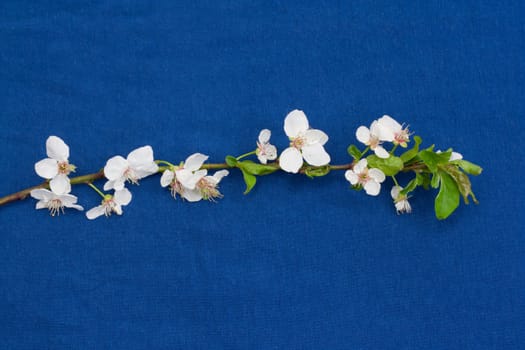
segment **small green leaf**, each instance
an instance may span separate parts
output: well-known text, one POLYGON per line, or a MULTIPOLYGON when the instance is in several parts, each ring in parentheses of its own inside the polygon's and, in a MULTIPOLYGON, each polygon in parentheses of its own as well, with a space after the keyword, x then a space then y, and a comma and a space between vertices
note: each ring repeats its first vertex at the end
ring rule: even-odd
POLYGON ((433 188, 438 188, 439 186, 440 177, 439 177, 437 173, 433 173, 432 176, 432 178, 430 182, 430 186, 433 188))
POLYGON ((256 183, 256 176, 253 175, 241 169, 245 183, 246 183, 246 189, 244 192, 245 195, 249 193, 252 190, 256 183))
POLYGON ((424 186, 422 187, 426 190, 428 190, 430 186, 430 175, 427 173, 416 173, 416 179, 419 186, 424 186))
POLYGON ((422 138, 418 136, 414 136, 414 144, 413 148, 410 149, 403 153, 400 157, 404 163, 405 163, 416 157, 419 151, 419 147, 422 142, 422 138))
POLYGON ((375 155, 371 155, 366 158, 368 163, 369 168, 377 168, 383 171, 384 174, 388 176, 393 176, 397 174, 403 168, 404 164, 400 157, 392 156, 388 158, 380 158, 375 155))
POLYGON ((410 181, 400 193, 404 195, 408 194, 408 193, 413 191, 417 188, 418 184, 418 180, 417 177, 410 181))
POLYGON ((439 192, 435 200, 435 213, 437 218, 441 220, 445 219, 453 213, 459 205, 460 191, 459 193, 458 187, 455 180, 448 174, 442 171, 435 175, 440 177, 440 182, 441 184, 439 192))
POLYGON ((473 175, 480 175, 482 171, 481 167, 475 164, 465 160, 456 160, 451 162, 452 164, 456 164, 457 165, 461 168, 468 174, 473 175))
POLYGON ((237 166, 247 172, 254 175, 267 175, 272 173, 278 170, 280 168, 270 165, 259 164, 249 160, 245 160, 247 161, 238 162, 237 166))
POLYGON ((469 203, 468 197, 471 196, 474 203, 479 204, 473 192, 472 191, 471 184, 470 180, 467 175, 459 170, 458 167, 452 164, 450 164, 443 168, 455 181, 458 188, 466 205, 469 203))
POLYGON ((236 158, 232 156, 228 155, 229 156, 226 156, 225 160, 228 165, 228 166, 232 167, 236 167, 238 162, 236 158))
POLYGON ((324 166, 318 166, 320 167, 313 166, 309 166, 305 168, 305 173, 309 178, 319 177, 327 175, 330 171, 330 167, 331 166, 328 165, 324 166))
POLYGON ((433 174, 438 170, 438 165, 448 163, 451 155, 452 149, 441 153, 437 153, 432 150, 427 149, 422 151, 418 154, 421 159, 433 174))
POLYGON ((351 157, 352 156, 355 160, 359 160, 362 156, 362 152, 353 144, 348 147, 347 151, 351 157))

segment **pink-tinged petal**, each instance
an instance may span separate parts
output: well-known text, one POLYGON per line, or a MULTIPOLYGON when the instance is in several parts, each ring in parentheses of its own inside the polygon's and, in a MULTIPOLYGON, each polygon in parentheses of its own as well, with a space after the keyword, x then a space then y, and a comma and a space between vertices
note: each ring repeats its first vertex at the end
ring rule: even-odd
POLYGON ((380 158, 381 158, 385 159, 390 157, 390 154, 381 146, 379 145, 374 148, 374 150, 375 154, 380 158))
POLYGON ((41 177, 47 179, 51 179, 57 175, 58 173, 58 163, 55 159, 47 158, 36 163, 34 168, 35 168, 36 173, 41 177))
POLYGON ((368 164, 366 159, 361 159, 358 163, 353 166, 353 170, 356 174, 360 174, 367 168, 368 164))
POLYGON ((363 186, 365 191, 368 195, 375 196, 377 196, 380 192, 381 185, 378 183, 372 180, 370 181, 369 181, 363 186))
POLYGON ((166 187, 170 185, 173 180, 175 176, 174 172, 170 170, 165 170, 162 175, 160 179, 160 183, 162 187, 166 187))
POLYGON ((42 209, 47 208, 46 203, 48 203, 42 200, 41 200, 37 202, 35 208, 38 209, 42 209))
POLYGON ((222 180, 222 178, 228 175, 229 173, 229 171, 227 170, 220 170, 216 172, 215 172, 213 176, 212 176, 217 184, 218 183, 222 180))
POLYGON ((329 138, 326 133, 320 130, 316 129, 310 129, 305 132, 306 143, 309 144, 320 143, 318 144, 323 145, 327 142, 329 138))
POLYGON ((132 194, 131 193, 127 188, 123 188, 123 189, 115 191, 113 198, 114 202, 118 204, 119 205, 128 205, 130 202, 132 198, 132 194))
POLYGON ((367 127, 363 126, 360 126, 356 131, 356 137, 358 141, 366 145, 368 145, 370 140, 370 131, 367 127))
POLYGON ((293 147, 289 147, 282 152, 279 160, 279 164, 282 170, 292 173, 297 173, 303 164, 303 160, 302 155, 299 150, 293 147))
POLYGON ((372 169, 369 169, 368 175, 377 182, 380 183, 381 183, 386 180, 384 179, 386 178, 384 173, 380 169, 374 168, 370 168, 372 169))
POLYGON ((258 141, 263 144, 268 142, 270 139, 271 135, 271 131, 268 129, 262 129, 258 137, 258 141))
POLYGON ((182 195, 183 199, 184 198, 190 202, 196 202, 201 200, 202 199, 202 195, 200 191, 198 189, 195 189, 191 190, 185 190, 182 195))
POLYGON ((108 160, 104 168, 104 174, 108 180, 115 180, 123 176, 124 172, 126 171, 129 166, 129 164, 127 160, 121 156, 114 156, 108 160))
POLYGON ((203 164, 209 157, 206 155, 200 153, 196 153, 189 156, 184 163, 184 169, 186 169, 190 171, 195 171, 200 169, 200 168, 203 164))
POLYGON ((396 200, 398 198, 399 194, 402 189, 402 187, 398 186, 393 186, 390 193, 392 198, 392 199, 396 200))
POLYGON ((135 169, 148 164, 154 162, 153 150, 151 146, 147 145, 136 149, 129 153, 127 159, 131 168, 135 169))
POLYGON ((54 194, 50 191, 46 189, 35 189, 30 192, 31 197, 36 199, 39 200, 47 202, 54 198, 54 194))
POLYGON ((356 185, 358 182, 358 176, 355 172, 351 170, 347 170, 345 173, 345 177, 347 181, 349 181, 352 185, 356 185))
POLYGON ((300 134, 305 132, 309 129, 309 125, 308 120, 306 116, 303 111, 299 110, 292 110, 286 117, 284 123, 284 129, 287 136, 293 138, 297 137, 300 134))
POLYGON ((50 181, 49 185, 52 192, 58 195, 66 194, 70 192, 71 191, 71 187, 70 180, 65 174, 59 174, 50 181))
POLYGON ((62 139, 56 136, 50 136, 46 142, 46 149, 48 157, 52 158, 59 161, 64 161, 68 160, 69 156, 69 148, 62 139))
POLYGON ((307 163, 314 166, 322 166, 328 164, 331 160, 329 155, 321 144, 310 144, 312 145, 307 145, 302 148, 302 154, 307 163))
POLYGON ((95 219, 96 218, 105 214, 105 210, 104 206, 100 205, 98 206, 93 208, 86 212, 86 217, 91 220, 95 219))

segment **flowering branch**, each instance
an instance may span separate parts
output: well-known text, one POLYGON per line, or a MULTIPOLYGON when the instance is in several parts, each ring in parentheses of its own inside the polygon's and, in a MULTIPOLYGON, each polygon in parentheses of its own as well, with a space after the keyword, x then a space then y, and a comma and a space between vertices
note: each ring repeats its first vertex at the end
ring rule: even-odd
POLYGON ((189 202, 222 198, 218 188, 219 182, 230 173, 228 169, 238 168, 241 172, 246 185, 245 195, 256 186, 257 176, 265 176, 281 170, 285 172, 303 174, 311 178, 325 176, 331 171, 344 170, 346 179, 354 190, 364 190, 368 195, 377 196, 385 179, 390 176, 394 184, 390 192, 397 213, 409 213, 412 209, 408 200, 416 188, 420 187, 424 189, 439 188, 434 204, 437 219, 445 219, 458 207, 461 196, 468 205, 469 197, 477 204, 468 175, 480 175, 482 168, 463 159, 462 155, 450 149, 444 152, 434 150, 434 145, 420 151, 422 140, 418 135, 411 138, 411 131, 387 115, 373 122, 370 127, 360 126, 356 132, 356 139, 365 145, 363 149, 351 144, 347 151, 353 159, 351 163, 339 165, 330 165, 330 156, 323 147, 329 138, 323 131, 310 128, 308 120, 302 111, 294 110, 285 117, 284 130, 291 144, 278 157, 276 147, 270 143, 271 132, 265 129, 260 132, 256 149, 236 157, 226 156, 225 163, 205 163, 209 157, 200 153, 192 154, 184 161, 176 165, 164 160, 154 160, 152 146, 143 146, 131 152, 127 157, 115 156, 107 161, 105 167, 98 172, 74 177, 68 177, 77 168, 69 162, 69 148, 62 139, 51 135, 46 142, 47 158, 35 163, 35 170, 38 175, 46 179, 43 183, 0 198, 0 206, 31 196, 37 200, 36 209, 48 208, 52 216, 65 212, 65 208, 83 209, 77 202, 78 198, 71 194, 71 185, 86 184, 102 197, 101 204, 85 212, 90 220, 102 215, 122 214, 122 206, 128 205, 132 198, 131 192, 125 187, 126 183, 137 184, 141 179, 154 174, 161 174, 160 183, 162 187, 168 188, 174 198, 178 196, 189 202), (395 177, 400 173, 413 173, 413 177, 403 188, 395 177), (103 178, 107 179, 101 191, 94 183, 103 178), (397 155, 398 146, 405 150, 413 139, 414 146, 397 155), (259 162, 245 159, 255 155, 259 162), (393 144, 389 151, 385 147, 388 142, 393 144), (214 175, 208 175, 208 170, 217 170, 214 175))

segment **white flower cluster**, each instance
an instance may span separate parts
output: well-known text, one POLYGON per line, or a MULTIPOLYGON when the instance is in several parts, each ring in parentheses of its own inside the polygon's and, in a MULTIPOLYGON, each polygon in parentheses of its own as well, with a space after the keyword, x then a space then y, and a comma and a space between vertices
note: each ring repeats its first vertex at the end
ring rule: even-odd
MULTIPOLYGON (((108 160, 103 170, 106 181, 103 187, 103 191, 113 191, 113 194, 104 193, 91 183, 87 183, 103 197, 101 204, 86 212, 87 218, 94 219, 103 215, 122 214, 122 207, 128 205, 133 197, 125 183, 138 184, 139 180, 162 171, 160 185, 164 188, 168 188, 174 198, 178 196, 190 202, 205 200, 213 201, 222 196, 218 188, 220 181, 229 174, 228 170, 222 169, 209 176, 207 168, 221 168, 203 166, 209 157, 201 153, 194 153, 178 165, 154 159, 152 146, 147 145, 131 151, 126 158, 119 155, 113 157, 108 160), (167 164, 161 168, 158 164, 167 164)), ((284 131, 289 140, 289 146, 278 156, 277 148, 270 143, 271 131, 265 128, 259 134, 255 151, 236 158, 236 162, 246 156, 255 154, 261 164, 267 165, 268 161, 276 161, 281 170, 291 173, 306 172, 310 169, 329 165, 331 158, 324 147, 329 138, 323 131, 311 128, 305 113, 299 110, 293 110, 284 119, 284 131)), ((69 148, 61 138, 51 135, 46 142, 47 158, 35 163, 35 170, 39 176, 49 180, 49 190, 41 188, 32 190, 30 195, 39 200, 36 209, 48 208, 52 216, 62 213, 65 208, 83 209, 77 202, 77 197, 71 194, 71 183, 68 175, 75 170, 75 166, 69 163, 69 148)), ((370 127, 360 126, 356 132, 356 138, 366 146, 363 156, 370 149, 379 159, 388 159, 397 146, 407 147, 410 137, 409 130, 390 117, 386 115, 372 122, 370 127), (394 144, 390 154, 384 147, 386 141, 394 144)), ((346 180, 356 188, 363 188, 368 195, 377 196, 386 177, 384 172, 378 168, 370 167, 366 158, 356 160, 345 173, 346 180)), ((397 212, 402 213, 411 211, 408 197, 396 183, 391 192, 397 212)), ((459 157, 454 152, 453 157, 459 157)))

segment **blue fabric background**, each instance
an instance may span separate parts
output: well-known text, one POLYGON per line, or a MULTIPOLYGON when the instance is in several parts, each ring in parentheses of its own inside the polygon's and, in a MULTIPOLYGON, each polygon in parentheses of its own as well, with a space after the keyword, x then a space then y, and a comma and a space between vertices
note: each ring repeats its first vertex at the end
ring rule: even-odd
MULTIPOLYGON (((229 1, 189 2, 56 1, 3 1, 0 5, 0 136, 1 145, 0 196, 40 182, 32 166, 45 155, 45 140, 50 134, 62 137, 71 146, 71 160, 82 174, 98 170, 110 156, 127 153, 138 146, 152 144, 157 159, 181 160, 197 150, 210 155, 212 162, 253 149, 260 128, 270 128, 280 151, 287 145, 282 128, 284 116, 294 108, 304 109, 314 127, 325 130, 331 138, 326 147, 336 164, 350 161, 345 148, 355 142, 354 129, 386 113, 409 125, 429 144, 445 149, 450 146, 484 167, 484 173, 472 182, 481 205, 462 206, 450 219, 439 223, 433 214, 433 193, 418 191, 412 200, 414 215, 396 216, 389 194, 390 182, 377 199, 351 191, 341 171, 316 180, 281 173, 261 179, 252 193, 244 197, 242 177, 235 171, 220 184, 225 197, 217 203, 175 201, 159 185, 159 177, 148 178, 132 189, 134 197, 123 216, 89 221, 73 210, 58 218, 34 209, 33 199, 0 208, 0 349, 517 349, 525 347, 525 249, 523 173, 525 33, 523 2, 468 1, 380 2, 229 1)), ((99 203, 99 197, 84 185, 73 190, 87 209, 99 203)))

